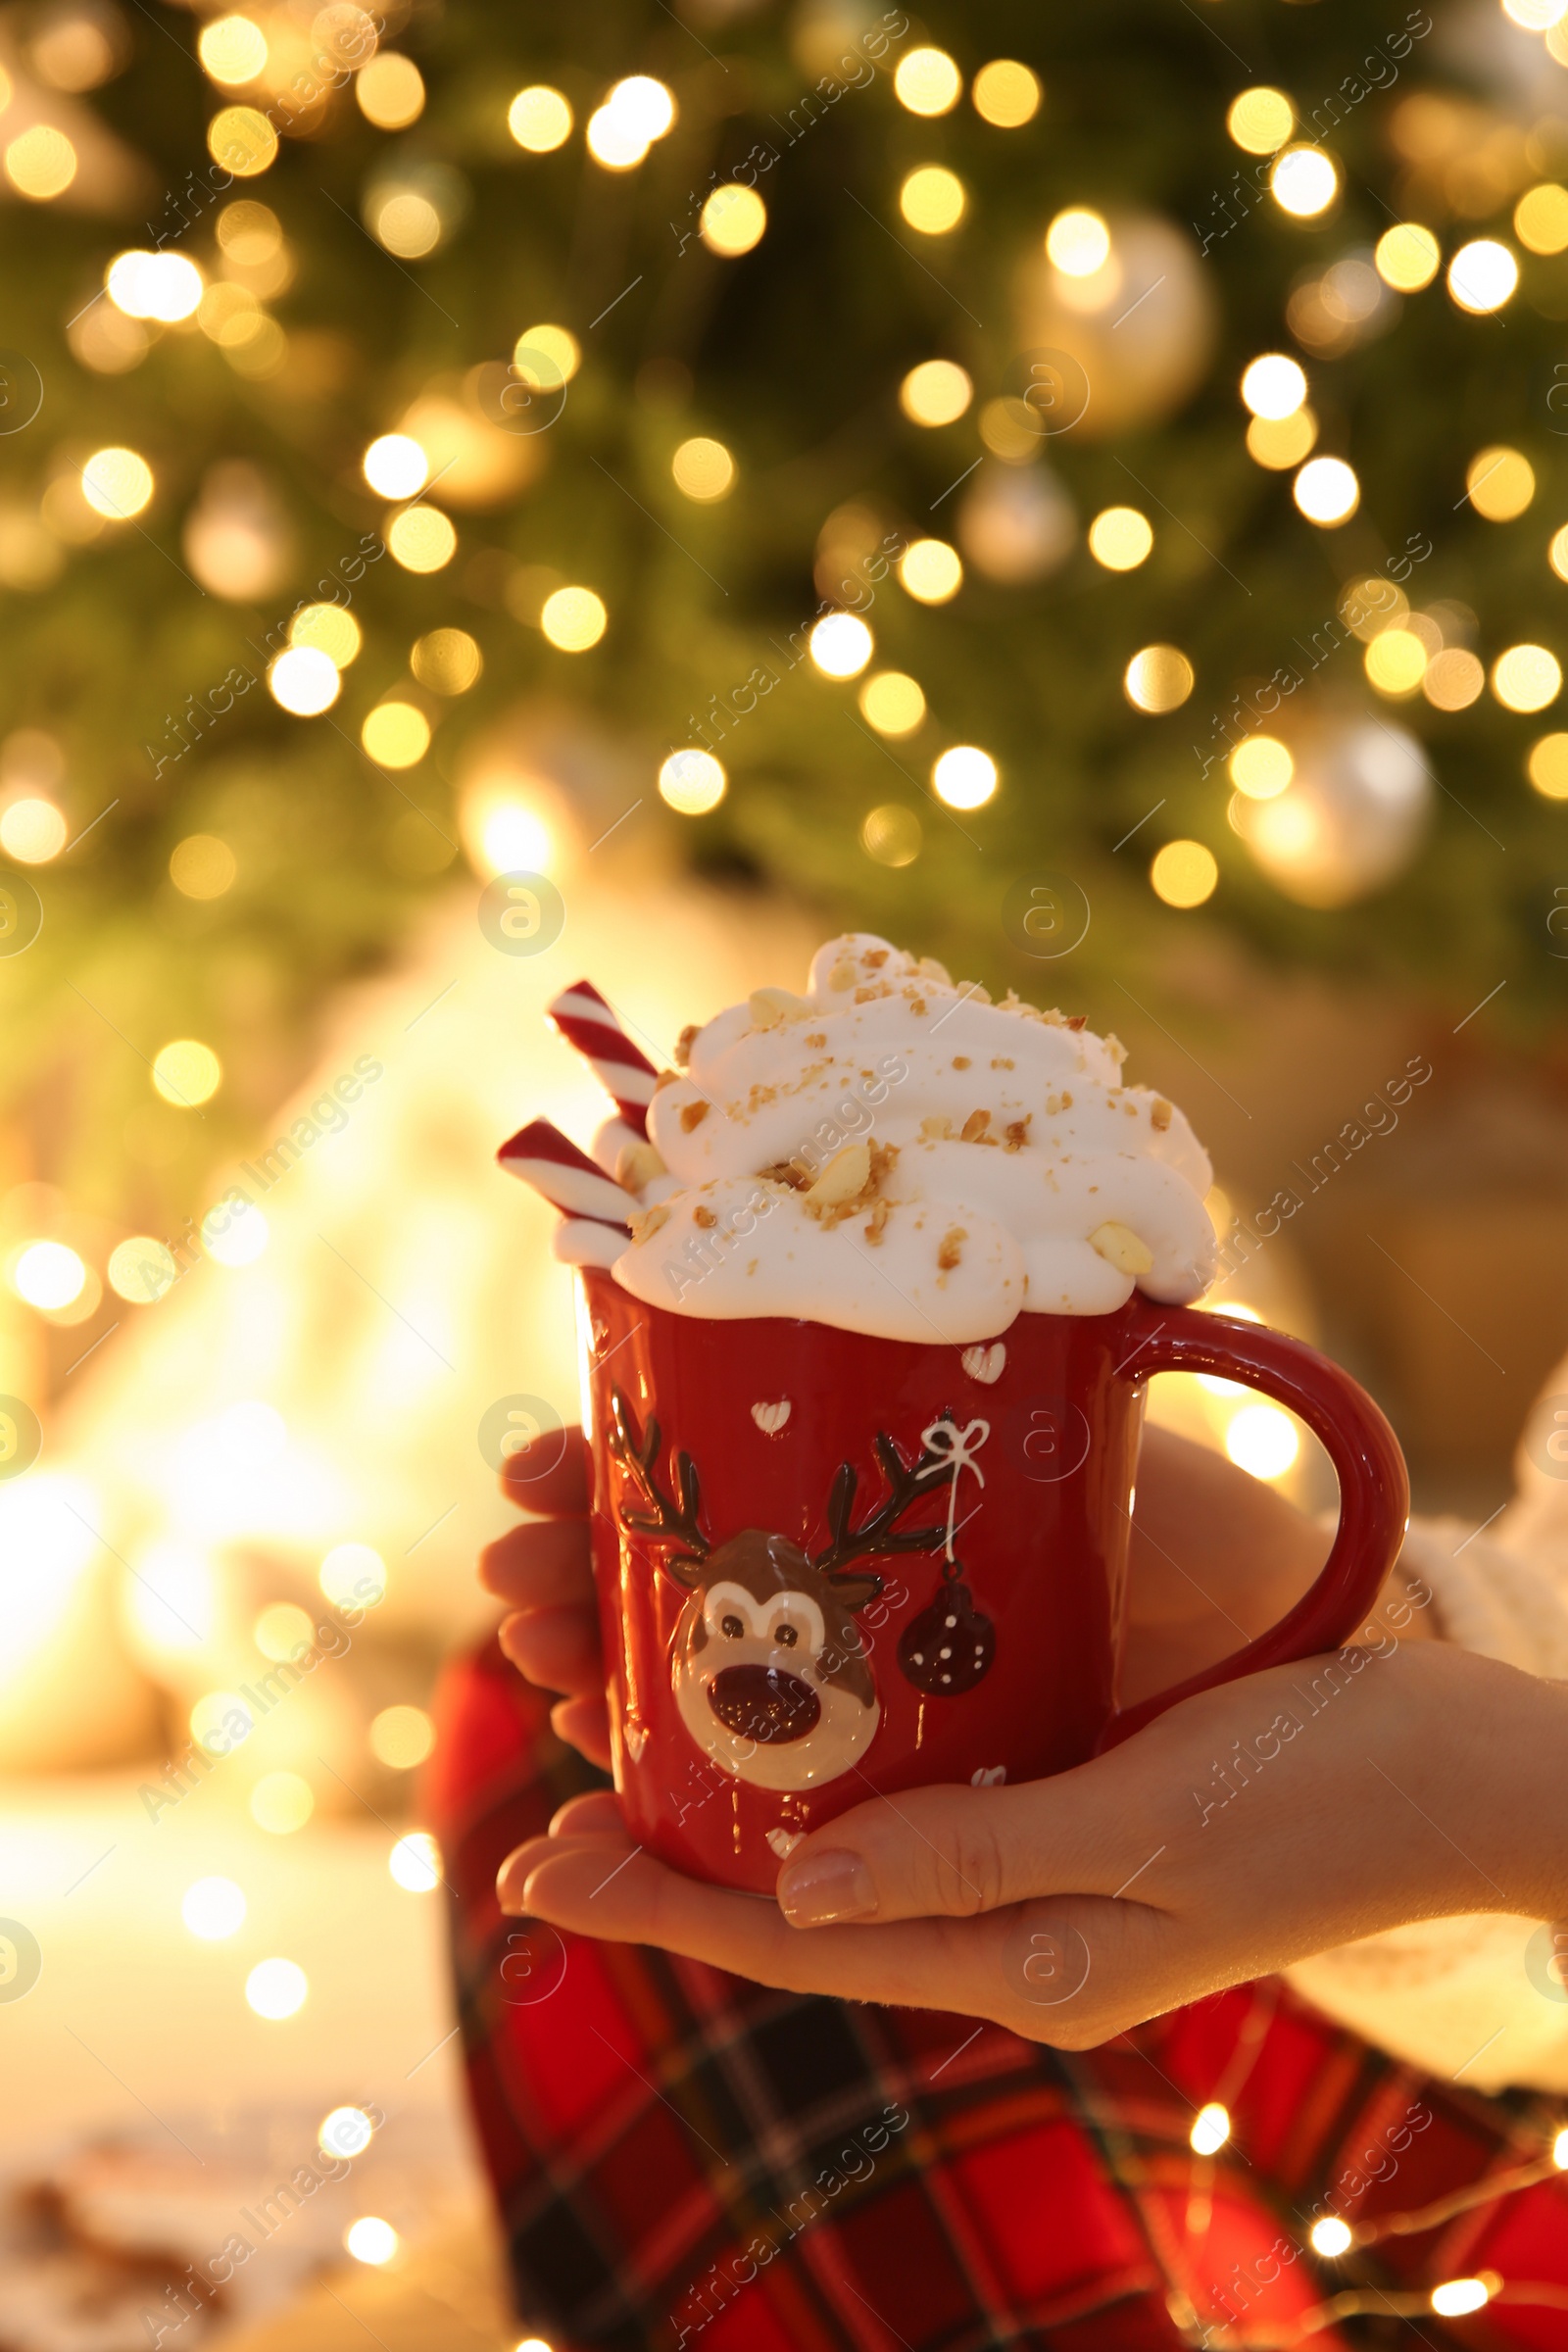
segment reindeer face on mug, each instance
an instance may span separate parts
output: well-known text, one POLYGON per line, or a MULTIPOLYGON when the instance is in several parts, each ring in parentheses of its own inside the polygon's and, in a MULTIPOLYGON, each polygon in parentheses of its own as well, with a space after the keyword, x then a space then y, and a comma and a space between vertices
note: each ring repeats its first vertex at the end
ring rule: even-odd
POLYGON ((669 1544, 663 1565, 689 1592, 672 1640, 672 1681, 681 1719, 702 1750, 740 1780, 772 1791, 806 1788, 837 1778, 862 1755, 875 1734, 881 1710, 857 1614, 880 1593, 882 1578, 850 1563, 872 1556, 942 1548, 944 1528, 896 1529, 898 1518, 943 1475, 948 1457, 926 1446, 912 1468, 885 1434, 875 1441, 888 1494, 858 1527, 852 1523, 858 1473, 845 1463, 835 1477, 828 1508, 833 1541, 813 1557, 785 1537, 749 1528, 715 1544, 702 1532, 699 1473, 689 1453, 675 1455, 676 1501, 657 1484, 660 1427, 652 1418, 639 1438, 626 1398, 614 1393, 610 1446, 646 1507, 620 1507, 623 1529, 669 1544))

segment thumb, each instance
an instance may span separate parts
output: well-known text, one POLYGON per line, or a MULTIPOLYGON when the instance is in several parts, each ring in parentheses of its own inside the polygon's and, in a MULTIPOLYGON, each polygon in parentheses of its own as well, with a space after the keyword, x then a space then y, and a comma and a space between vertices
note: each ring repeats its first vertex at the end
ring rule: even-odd
POLYGON ((808 1838, 784 1863, 775 1886, 785 1919, 802 1928, 851 1920, 880 1923, 931 1916, 970 1917, 1050 1893, 1110 1893, 1118 1883, 1126 1832, 1102 1800, 1092 1767, 1007 1789, 936 1786, 864 1801, 808 1838))

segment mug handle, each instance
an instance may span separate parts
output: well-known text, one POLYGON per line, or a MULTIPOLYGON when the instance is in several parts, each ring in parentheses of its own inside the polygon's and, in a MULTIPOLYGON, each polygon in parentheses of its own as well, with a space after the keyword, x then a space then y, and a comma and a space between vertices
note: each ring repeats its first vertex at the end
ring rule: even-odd
POLYGON ((1139 1381, 1158 1370, 1219 1375, 1254 1388, 1296 1412, 1325 1446, 1338 1477, 1341 1502, 1338 1532, 1322 1571, 1303 1597, 1275 1625, 1200 1673, 1109 1718, 1096 1747, 1101 1753, 1187 1697, 1249 1674, 1338 1647, 1364 1622, 1401 1546, 1408 1516, 1409 1493, 1406 1467, 1395 1434, 1378 1406, 1341 1367, 1294 1338, 1251 1323, 1181 1307, 1162 1307, 1136 1295, 1129 1306, 1129 1339, 1138 1341, 1119 1368, 1121 1378, 1139 1381))

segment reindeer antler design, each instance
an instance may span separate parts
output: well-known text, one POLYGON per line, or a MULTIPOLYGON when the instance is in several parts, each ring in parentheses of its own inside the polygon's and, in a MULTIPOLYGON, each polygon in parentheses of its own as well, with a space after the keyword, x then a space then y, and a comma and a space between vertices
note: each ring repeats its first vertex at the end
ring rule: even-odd
POLYGON ((946 1543, 946 1527, 896 1530, 897 1519, 927 1490, 927 1482, 945 1469, 948 1456, 925 1442, 913 1466, 906 1464, 892 1437, 879 1432, 873 1446, 889 1490, 883 1501, 858 1528, 851 1524, 858 1473, 846 1461, 835 1475, 829 1505, 829 1521, 834 1541, 816 1556, 815 1565, 827 1575, 837 1574, 858 1558, 879 1553, 909 1552, 939 1548, 946 1543))
POLYGON ((669 1566, 685 1561, 698 1566, 708 1558, 712 1547, 698 1525, 701 1502, 698 1471, 692 1457, 682 1449, 675 1455, 675 1473, 680 1494, 679 1506, 659 1487, 654 1468, 660 1452, 661 1431, 657 1419, 651 1416, 640 1440, 629 1402, 618 1389, 612 1394, 612 1426, 608 1435, 609 1447, 650 1506, 648 1513, 621 1507, 619 1516, 624 1527, 634 1532, 672 1540, 679 1547, 670 1554, 669 1566))

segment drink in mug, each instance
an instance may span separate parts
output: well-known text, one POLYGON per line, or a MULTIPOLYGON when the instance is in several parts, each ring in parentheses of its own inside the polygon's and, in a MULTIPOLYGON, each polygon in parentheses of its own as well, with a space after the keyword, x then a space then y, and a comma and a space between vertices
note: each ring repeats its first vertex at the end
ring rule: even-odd
POLYGON ((805 995, 762 989, 685 1038, 684 1065, 654 1090, 647 1140, 620 1154, 632 1235, 582 1218, 563 1228, 559 1250, 578 1263, 584 1415, 590 1445, 592 1552, 603 1623, 616 1781, 633 1838, 678 1867, 719 1883, 765 1892, 799 1837, 862 1799, 933 1782, 1015 1783, 1078 1764, 1177 1699, 1228 1678, 1339 1644, 1360 1624, 1400 1545, 1408 1498, 1403 1464, 1387 1422, 1348 1376, 1298 1341, 1193 1308, 1214 1271, 1208 1162, 1178 1108, 1121 1078, 1122 1048, 1058 1013, 955 987, 941 967, 855 934, 818 952, 805 995), (1176 1368, 1241 1380, 1291 1406, 1324 1442, 1341 1483, 1341 1529, 1317 1583, 1282 1622, 1224 1661, 1132 1711, 1116 1699, 1131 1503, 1147 1378, 1176 1368))

